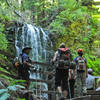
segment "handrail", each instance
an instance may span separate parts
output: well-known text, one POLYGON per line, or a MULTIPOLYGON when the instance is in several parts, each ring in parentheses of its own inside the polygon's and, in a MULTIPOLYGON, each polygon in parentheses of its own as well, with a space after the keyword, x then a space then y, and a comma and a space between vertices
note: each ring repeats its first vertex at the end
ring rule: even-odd
POLYGON ((52 83, 53 80, 47 80, 35 79, 30 79, 30 81, 37 82, 41 82, 48 83, 48 84, 52 83))
POLYGON ((53 91, 49 90, 51 91, 47 90, 49 91, 45 90, 39 90, 36 89, 32 90, 19 90, 24 92, 27 93, 32 93, 36 90, 37 91, 41 91, 43 93, 50 94, 54 93, 59 94, 59 92, 55 91, 53 91))
POLYGON ((31 70, 32 72, 37 73, 48 75, 54 75, 55 73, 55 71, 52 71, 48 72, 50 71, 45 71, 35 70, 31 70))

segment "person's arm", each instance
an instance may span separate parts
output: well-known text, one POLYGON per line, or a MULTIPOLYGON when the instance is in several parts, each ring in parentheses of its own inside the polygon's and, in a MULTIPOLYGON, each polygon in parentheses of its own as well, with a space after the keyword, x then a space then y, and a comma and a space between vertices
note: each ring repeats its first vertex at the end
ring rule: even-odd
POLYGON ((69 81, 72 77, 71 76, 71 70, 69 68, 69 81))
POLYGON ((75 60, 73 60, 75 64, 75 69, 73 69, 74 80, 75 78, 76 80, 77 74, 77 58, 77 57, 73 59, 75 60))
POLYGON ((86 69, 86 77, 88 77, 88 68, 87 63, 87 59, 85 57, 86 69))
POLYGON ((19 62, 16 62, 15 65, 17 68, 19 66, 19 62))
POLYGON ((88 77, 88 67, 86 67, 86 77, 88 77))
POLYGON ((73 69, 73 74, 75 80, 76 78, 76 69, 73 69))
POLYGON ((29 63, 25 61, 22 63, 28 66, 28 67, 32 67, 32 64, 29 63))
POLYGON ((29 59, 31 64, 34 64, 36 62, 31 59, 29 59))
POLYGON ((95 91, 95 77, 93 80, 93 88, 95 91))
POLYGON ((24 55, 22 56, 23 64, 28 66, 29 67, 33 67, 31 66, 33 65, 28 62, 29 61, 29 57, 26 55, 24 55))
POLYGON ((58 54, 58 52, 56 52, 53 59, 53 62, 56 62, 58 54))

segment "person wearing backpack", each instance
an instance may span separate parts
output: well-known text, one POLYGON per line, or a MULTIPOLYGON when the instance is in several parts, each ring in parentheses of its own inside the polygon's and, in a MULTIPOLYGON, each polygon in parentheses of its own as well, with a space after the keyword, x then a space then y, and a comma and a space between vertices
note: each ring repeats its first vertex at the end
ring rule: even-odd
POLYGON ((86 94, 87 93, 86 88, 86 77, 88 76, 87 65, 87 61, 85 57, 83 57, 83 49, 78 49, 77 51, 78 55, 74 60, 74 61, 76 64, 76 78, 77 92, 77 96, 82 96, 86 94))
POLYGON ((30 52, 32 48, 28 47, 25 47, 24 49, 23 47, 22 54, 18 55, 20 56, 16 58, 15 61, 15 65, 18 69, 18 75, 20 79, 25 80, 26 80, 26 88, 28 88, 30 83, 29 78, 29 68, 32 67, 33 67, 34 61, 31 60, 28 55, 29 55, 30 52))
POLYGON ((59 93, 59 96, 60 100, 65 100, 63 99, 67 98, 68 94, 68 79, 69 73, 68 69, 69 71, 70 62, 72 58, 72 56, 69 49, 65 47, 65 44, 63 43, 62 42, 59 48, 56 52, 54 56, 53 61, 54 62, 56 63, 56 69, 55 80, 55 84, 56 88, 59 93))

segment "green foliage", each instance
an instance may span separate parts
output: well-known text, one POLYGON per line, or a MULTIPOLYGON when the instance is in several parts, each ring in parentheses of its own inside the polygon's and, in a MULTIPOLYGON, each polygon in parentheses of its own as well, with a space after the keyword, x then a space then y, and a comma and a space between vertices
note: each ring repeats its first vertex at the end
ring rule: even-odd
POLYGON ((7 47, 8 42, 6 38, 6 35, 1 33, 0 36, 0 50, 4 50, 8 48, 7 47))
POLYGON ((99 59, 100 61, 99 57, 98 59, 99 54, 94 54, 96 48, 100 47, 99 37, 99 33, 100 27, 98 24, 98 22, 95 18, 90 15, 94 13, 93 12, 91 8, 92 6, 90 5, 94 2, 91 0, 81 0, 81 2, 76 2, 76 0, 59 0, 59 7, 60 11, 59 13, 50 25, 51 27, 52 32, 55 34, 55 33, 59 35, 59 37, 55 38, 59 41, 57 43, 55 40, 56 44, 56 49, 58 48, 60 43, 63 42, 65 42, 67 47, 70 47, 71 49, 74 53, 74 55, 78 55, 74 52, 79 48, 83 48, 85 53, 85 55, 88 60, 88 67, 93 68, 95 76, 96 75, 100 75, 99 71, 100 69, 98 66, 100 66, 99 59), (95 57, 95 60, 93 60, 93 57, 95 57))
POLYGON ((25 100, 25 98, 20 98, 22 99, 18 98, 18 100, 25 100))
POLYGON ((0 0, 0 20, 3 20, 3 23, 5 21, 9 21, 16 18, 13 17, 13 15, 12 9, 10 9, 7 5, 6 0, 0 0))
POLYGON ((10 94, 6 93, 2 93, 4 94, 0 96, 0 100, 7 100, 10 96, 10 94))
POLYGON ((10 85, 21 84, 27 82, 24 80, 13 80, 10 84, 10 85))
POLYGON ((100 75, 100 71, 99 73, 100 67, 99 68, 100 64, 100 58, 98 58, 92 55, 86 55, 86 56, 88 63, 87 62, 88 66, 88 67, 93 69, 94 73, 95 76, 100 75))
POLYGON ((1 24, 0 22, 0 50, 4 50, 8 48, 7 47, 8 42, 6 38, 6 36, 7 35, 3 34, 4 30, 4 24, 1 24))

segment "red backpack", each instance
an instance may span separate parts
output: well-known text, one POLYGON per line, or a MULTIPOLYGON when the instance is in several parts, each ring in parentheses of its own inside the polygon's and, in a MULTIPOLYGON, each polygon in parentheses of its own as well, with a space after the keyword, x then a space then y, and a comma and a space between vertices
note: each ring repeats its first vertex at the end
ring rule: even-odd
POLYGON ((57 59, 58 65, 59 67, 70 66, 70 60, 71 54, 69 49, 67 48, 59 48, 58 51, 58 55, 57 59))

